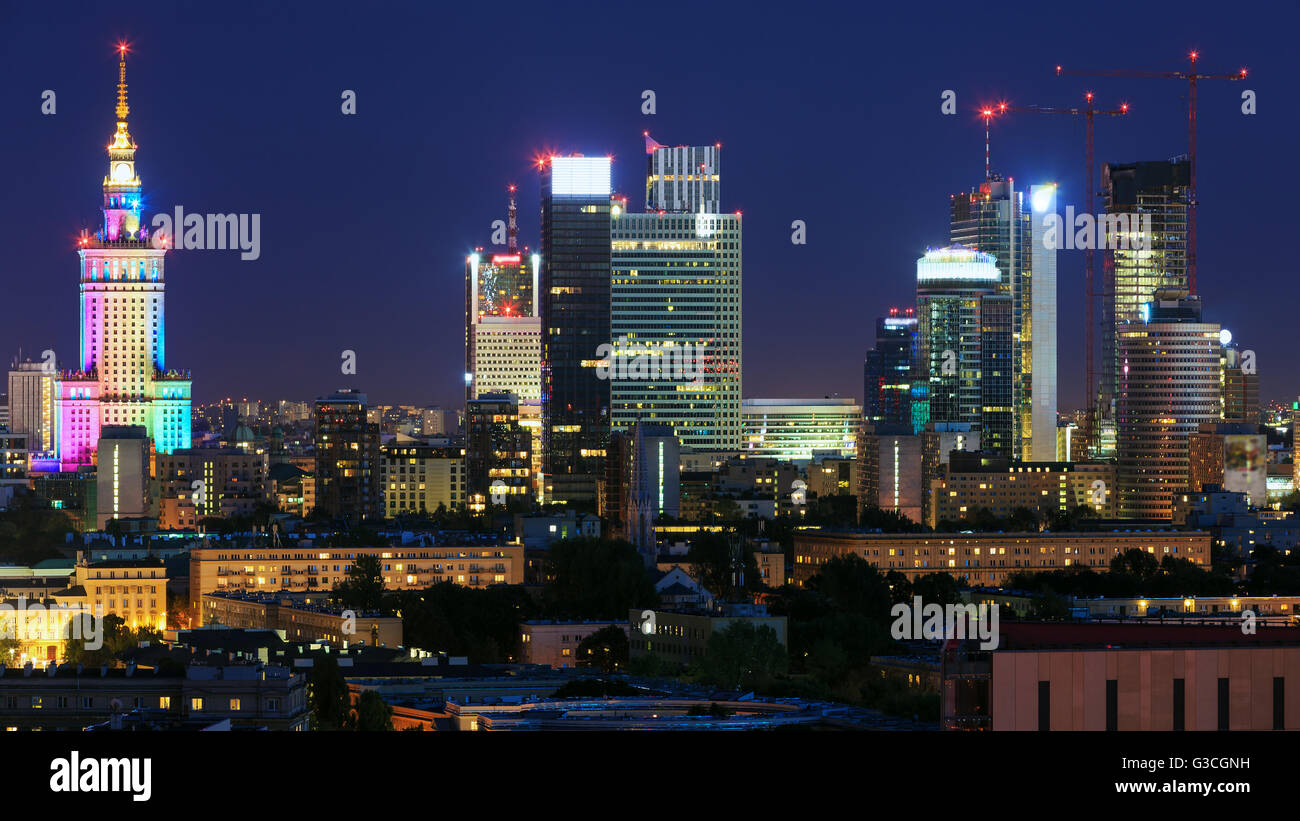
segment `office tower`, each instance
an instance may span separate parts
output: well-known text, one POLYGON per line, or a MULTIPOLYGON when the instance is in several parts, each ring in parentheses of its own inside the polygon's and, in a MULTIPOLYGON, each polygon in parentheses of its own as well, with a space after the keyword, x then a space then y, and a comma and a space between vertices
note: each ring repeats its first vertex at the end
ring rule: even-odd
POLYGON ((862 408, 851 398, 826 397, 819 399, 745 399, 741 404, 743 435, 742 453, 749 458, 765 457, 804 463, 825 455, 854 457, 862 422, 862 408))
POLYGON ((28 451, 34 454, 52 453, 55 448, 58 413, 58 372, 53 363, 25 361, 19 362, 15 360, 8 374, 8 399, 9 415, 8 426, 11 432, 26 434, 28 451))
POLYGON ((708 146, 685 146, 669 147, 658 144, 646 133, 647 166, 645 208, 647 212, 663 211, 670 213, 702 213, 717 214, 720 210, 720 145, 708 146))
POLYGON ((195 528, 205 517, 226 518, 252 515, 259 505, 270 501, 268 478, 268 457, 266 453, 231 447, 178 449, 155 457, 156 476, 160 483, 159 527, 163 529, 195 528))
POLYGON ((487 504, 505 504, 511 500, 532 500, 532 438, 530 432, 519 423, 519 401, 512 394, 484 394, 467 403, 466 468, 469 505, 480 510, 487 504))
POLYGON ((424 445, 391 443, 380 448, 380 475, 385 516, 391 518, 404 514, 424 514, 436 512, 441 507, 451 511, 466 506, 465 456, 460 448, 435 447, 424 445))
POLYGON ((1028 328, 1022 330, 1022 352, 1025 333, 1029 336, 1028 352, 1021 370, 1029 369, 1030 403, 1032 408, 1027 417, 1022 417, 1021 433, 1022 439, 1021 458, 1027 461, 1051 461, 1056 459, 1056 429, 1058 412, 1057 289, 1057 268, 1056 249, 1050 245, 1045 235, 1048 227, 1046 216, 1055 212, 1056 184, 1030 186, 1031 222, 1030 264, 1032 277, 1028 328))
POLYGON ((97 517, 97 529, 103 530, 110 520, 140 518, 150 516, 150 467, 153 454, 152 445, 147 429, 144 425, 103 426, 96 445, 97 459, 96 481, 98 502, 97 517))
POLYGON ((1159 290, 1136 319, 1127 321, 1118 331, 1120 366, 1117 429, 1119 512, 1123 518, 1172 519, 1174 494, 1186 491, 1189 480, 1189 437, 1200 425, 1220 422, 1222 405, 1219 325, 1202 321, 1200 299, 1182 290, 1159 290))
POLYGON ((612 218, 611 332, 610 381, 612 429, 622 432, 639 420, 672 427, 682 445, 696 451, 738 450, 741 444, 742 326, 741 315, 742 237, 741 214, 718 214, 717 147, 676 148, 657 147, 650 152, 647 206, 661 209, 654 213, 632 214, 616 203, 612 218), (713 172, 705 174, 695 165, 681 165, 706 160, 713 172))
POLYGON ((865 421, 873 425, 898 425, 911 423, 913 370, 917 358, 918 342, 918 323, 914 308, 890 308, 888 316, 877 318, 875 347, 867 353, 864 365, 864 390, 863 409, 865 421))
POLYGON ((1105 260, 1105 283, 1103 289, 1102 348, 1098 409, 1104 419, 1116 419, 1121 364, 1118 352, 1117 335, 1126 323, 1140 321, 1143 306, 1150 302, 1159 289, 1187 289, 1187 200, 1190 167, 1186 157, 1163 161, 1141 162, 1129 164, 1102 164, 1102 192, 1108 216, 1128 215, 1131 228, 1134 220, 1150 220, 1149 227, 1127 237, 1127 247, 1107 248, 1105 260))
POLYGON ((542 439, 546 501, 581 503, 595 509, 610 427, 610 383, 600 377, 601 347, 610 343, 611 213, 611 161, 609 157, 553 156, 542 162, 541 252, 540 299, 542 326, 542 439))
POLYGON ((91 464, 102 426, 144 426, 159 454, 190 446, 190 379, 187 372, 168 370, 165 364, 164 267, 165 247, 155 247, 141 221, 141 182, 135 170, 135 144, 129 132, 124 50, 119 75, 116 131, 108 148, 109 173, 103 180, 103 229, 79 241, 80 271, 80 370, 58 380, 58 425, 56 446, 63 471, 91 464))
MULTIPOLYGON (((991 255, 999 273, 997 293, 1011 298, 1010 314, 1012 347, 1011 379, 1012 417, 1014 423, 1007 455, 1022 453, 1032 420, 1032 342, 1034 251, 1031 246, 1035 232, 1030 210, 1026 208, 1023 192, 1016 190, 1013 180, 994 174, 969 194, 955 195, 950 198, 950 243, 991 255)), ((934 421, 959 421, 952 419, 937 419, 934 421)))
POLYGON ((634 424, 628 434, 627 461, 628 477, 626 487, 624 522, 628 539, 642 554, 648 564, 653 564, 657 551, 657 541, 654 529, 655 520, 662 516, 677 518, 680 514, 680 462, 679 443, 671 426, 639 422, 634 424))
MULTIPOLYGON (((982 317, 984 298, 999 296, 1000 273, 993 255, 960 245, 930 250, 917 262, 918 376, 925 374, 929 387, 929 421, 937 423, 968 423, 978 426, 982 424, 984 391, 992 389, 982 383, 984 323, 982 317)), ((997 378, 1008 382, 1013 376, 1013 369, 999 369, 997 378)), ((997 389, 996 395, 1008 394, 1004 386, 997 389)), ((1006 310, 998 312, 1005 322, 1006 310)))
POLYGON ((366 519, 383 517, 380 477, 380 441, 379 424, 367 421, 367 396, 352 389, 344 389, 326 397, 318 398, 315 403, 315 472, 318 509, 335 518, 343 518, 353 526, 366 519))
POLYGON ((1258 424, 1260 420, 1259 389, 1258 377, 1252 353, 1242 352, 1227 329, 1222 329, 1220 336, 1223 359, 1222 367, 1223 377, 1223 420, 1227 422, 1258 424))
POLYGON ((444 411, 439 407, 423 408, 420 413, 420 434, 425 437, 446 435, 446 416, 444 411))
POLYGON ((540 256, 518 246, 514 186, 510 187, 506 252, 487 254, 480 250, 468 255, 466 263, 466 399, 471 400, 485 393, 509 392, 526 401, 540 401, 541 322, 538 309, 538 295, 540 256))
POLYGON ((1015 455, 1016 424, 1014 380, 1015 342, 1012 328, 1013 300, 1008 294, 991 294, 982 297, 980 307, 980 359, 979 384, 980 392, 979 429, 984 448, 990 452, 1008 456, 1015 455))

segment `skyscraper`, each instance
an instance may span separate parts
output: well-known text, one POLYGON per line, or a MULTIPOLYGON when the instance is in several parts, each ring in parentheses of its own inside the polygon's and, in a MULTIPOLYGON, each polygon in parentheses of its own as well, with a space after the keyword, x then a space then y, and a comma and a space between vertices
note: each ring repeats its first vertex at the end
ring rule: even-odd
POLYGON ((1189 480, 1189 436, 1202 424, 1220 422, 1222 409, 1220 328, 1218 324, 1202 322, 1200 298, 1181 290, 1159 290, 1135 320, 1129 320, 1117 330, 1120 367, 1117 431, 1119 512, 1125 518, 1172 519, 1174 494, 1186 490, 1189 480))
POLYGON ((682 446, 704 451, 735 451, 741 446, 742 323, 741 318, 742 235, 740 214, 717 214, 719 148, 712 147, 666 148, 647 140, 650 174, 647 180, 647 207, 660 207, 655 213, 631 214, 616 202, 612 217, 611 331, 612 341, 610 386, 613 430, 625 431, 638 421, 671 426, 682 446))
POLYGON ((125 56, 122 49, 119 76, 116 131, 109 146, 109 174, 103 179, 103 226, 93 238, 83 237, 80 242, 80 371, 62 374, 58 382, 58 416, 57 449, 63 471, 91 464, 102 426, 144 426, 159 454, 190 446, 190 407, 191 383, 188 372, 169 371, 165 365, 164 271, 165 248, 155 247, 141 221, 141 184, 134 165, 135 144, 129 132, 125 56))
POLYGON ((1258 375, 1253 361, 1248 361, 1254 355, 1240 349, 1227 329, 1223 329, 1219 335, 1222 346, 1223 396, 1223 420, 1227 422, 1258 424, 1260 412, 1258 375))
MULTIPOLYGON (((999 284, 1002 278, 993 255, 960 245, 928 251, 917 263, 918 374, 925 374, 929 384, 929 421, 935 423, 969 423, 975 426, 984 424, 984 395, 1004 397, 1011 395, 1007 384, 993 385, 994 380, 1012 381, 1012 369, 999 366, 996 373, 984 373, 984 299, 1000 296, 999 284)), ((990 353, 1005 357, 1008 338, 1004 331, 1000 337, 1002 349, 991 343, 990 353)), ((999 320, 1005 323, 1010 306, 1001 306, 997 312, 999 320)), ((1008 448, 1002 455, 1011 455, 1004 429, 1000 442, 1008 448)), ((1009 406, 999 405, 1005 418, 1009 418, 1009 406)), ((989 413, 990 425, 1001 425, 993 414, 989 413)))
POLYGON ((867 353, 864 364, 864 392, 863 409, 866 422, 875 425, 894 425, 911 424, 913 369, 917 360, 918 342, 918 322, 914 308, 890 308, 888 316, 877 318, 875 347, 867 353))
POLYGON ((610 343, 611 213, 611 161, 609 157, 553 156, 542 162, 541 248, 542 262, 540 279, 542 332, 542 447, 547 499, 595 506, 610 429, 610 382, 600 378, 600 346, 610 343))
POLYGON ((1102 191, 1108 215, 1129 215, 1131 224, 1133 217, 1150 218, 1150 229, 1123 248, 1106 249, 1099 411, 1107 421, 1116 417, 1121 365, 1118 350, 1117 335, 1125 324, 1141 320, 1142 307, 1151 301, 1159 289, 1187 289, 1187 203, 1190 168, 1187 158, 1180 157, 1165 161, 1141 162, 1129 164, 1104 164, 1102 170, 1102 191))
MULTIPOLYGON (((1031 212, 1025 207, 1024 193, 1016 190, 1013 180, 994 174, 970 193, 950 197, 950 242, 991 255, 1000 275, 997 292, 1011 297, 1010 311, 1004 317, 1011 322, 1011 401, 1009 418, 1012 422, 1010 441, 1006 443, 1005 455, 1023 455, 1032 421, 1032 368, 1033 250, 1031 246, 1033 235, 1031 212)), ((1003 413, 1000 405, 994 416, 1003 413)))
POLYGON ((1029 383, 1032 408, 1022 427, 1022 458, 1027 461, 1056 461, 1058 401, 1057 300, 1057 268, 1056 249, 1048 246, 1046 217, 1055 212, 1056 184, 1030 186, 1030 201, 1032 213, 1030 259, 1033 286, 1029 301, 1028 350, 1029 383))
POLYGON ((540 255, 518 247, 514 186, 511 185, 505 253, 485 253, 480 249, 466 258, 466 399, 471 400, 485 393, 510 392, 524 402, 540 402, 541 321, 538 308, 538 285, 540 255))

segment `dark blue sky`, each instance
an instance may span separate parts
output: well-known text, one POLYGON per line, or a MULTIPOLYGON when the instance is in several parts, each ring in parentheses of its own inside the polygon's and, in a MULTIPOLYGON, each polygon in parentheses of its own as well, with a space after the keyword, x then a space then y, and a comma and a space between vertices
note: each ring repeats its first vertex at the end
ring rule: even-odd
MULTIPOLYGON (((150 210, 261 213, 262 258, 243 262, 235 252, 175 252, 167 266, 168 365, 192 369, 196 401, 235 396, 310 398, 351 382, 388 403, 459 403, 463 365, 463 258, 504 214, 504 185, 519 183, 521 240, 536 246, 538 181, 529 159, 543 149, 614 155, 616 185, 638 203, 644 169, 643 129, 665 144, 723 142, 723 207, 744 212, 745 396, 861 395, 861 364, 880 312, 914 300, 914 263, 926 247, 946 241, 948 196, 982 181, 983 135, 975 110, 982 101, 1069 106, 1093 88, 1104 106, 1128 100, 1132 116, 1098 123, 1097 162, 1165 159, 1186 150, 1186 83, 1168 80, 1057 78, 1053 66, 1182 69, 1188 49, 1200 48, 1203 70, 1252 72, 1246 83, 1205 82, 1200 93, 1200 282, 1208 313, 1257 353, 1265 399, 1300 393, 1295 361, 1295 142, 1300 114, 1293 99, 1295 7, 1186 3, 1120 7, 1103 15, 1099 4, 998 3, 977 14, 977 4, 483 3, 468 9, 432 3, 168 2, 89 11, 79 3, 0 5, 0 152, 9 167, 0 213, 6 240, 0 296, 0 355, 54 348, 70 364, 77 344, 77 233, 96 226, 117 82, 114 43, 129 40, 130 128, 150 210), (339 375, 343 349, 358 353, 358 377, 339 375), (1258 115, 1242 116, 1240 92, 1249 87, 1258 97, 1258 115), (939 114, 944 89, 957 91, 958 116, 939 114), (791 245, 790 223, 806 221, 808 245, 791 245), (339 112, 343 89, 358 93, 357 115, 339 112), (57 92, 57 115, 39 112, 44 89, 57 92), (641 114, 642 90, 656 91, 658 112, 641 114)), ((1072 118, 1013 115, 993 125, 992 166, 1022 182, 1057 180, 1065 203, 1082 201, 1083 130, 1072 118)), ((1082 398, 1081 251, 1059 257, 1062 408, 1082 398)))

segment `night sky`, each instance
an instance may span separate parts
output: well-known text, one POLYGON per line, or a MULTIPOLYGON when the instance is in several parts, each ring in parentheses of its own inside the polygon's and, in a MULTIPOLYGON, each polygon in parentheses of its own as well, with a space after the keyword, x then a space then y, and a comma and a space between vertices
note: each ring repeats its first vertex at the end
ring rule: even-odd
MULTIPOLYGON (((6 2, 0 3, 0 152, 8 168, 0 216, 6 243, 0 298, 0 356, 55 349, 62 365, 76 363, 78 233, 96 229, 114 115, 117 41, 129 41, 130 123, 150 218, 158 211, 261 213, 261 259, 242 262, 234 251, 175 251, 167 261, 167 365, 192 369, 196 403, 226 396, 309 399, 351 383, 380 403, 461 403, 464 255, 489 241, 492 220, 504 219, 506 183, 520 185, 521 243, 537 245, 539 180, 531 158, 544 151, 615 155, 615 183, 639 211, 644 173, 643 129, 667 145, 722 143, 723 208, 744 211, 744 396, 862 396, 862 361, 883 310, 914 303, 915 259, 947 238, 948 198, 983 179, 982 102, 1073 106, 1090 87, 1104 108, 1129 101, 1131 117, 1098 121, 1097 161, 1164 160, 1186 151, 1185 81, 1057 77, 1053 67, 1183 69, 1190 48, 1201 50, 1203 71, 1251 70, 1245 83, 1206 81, 1200 92, 1200 282, 1208 319, 1221 322, 1258 355, 1262 399, 1300 394, 1296 357, 1295 142, 1300 116, 1293 99, 1295 7, 1180 3, 1167 9, 1093 4, 997 3, 980 19, 977 4, 651 3, 533 4, 161 2, 90 13, 80 4, 6 2), (356 378, 338 371, 344 348, 359 355, 356 378), (940 115, 944 89, 957 91, 958 115, 940 115), (1243 89, 1257 92, 1258 115, 1241 115, 1243 89), (340 113, 342 90, 357 91, 357 115, 340 113), (808 245, 792 246, 790 224, 806 221, 808 245), (640 113, 644 89, 657 92, 657 114, 640 113), (57 92, 57 114, 39 111, 45 88, 57 92)), ((992 167, 1022 183, 1057 180, 1063 205, 1083 200, 1083 128, 1074 118, 1012 115, 993 125, 992 167)), ((1061 407, 1082 402, 1082 251, 1059 255, 1061 407)))

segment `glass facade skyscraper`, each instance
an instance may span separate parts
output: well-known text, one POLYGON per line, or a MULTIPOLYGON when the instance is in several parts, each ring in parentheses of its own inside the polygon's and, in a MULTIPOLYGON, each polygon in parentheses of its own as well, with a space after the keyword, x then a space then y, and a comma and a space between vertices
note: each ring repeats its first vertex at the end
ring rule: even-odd
POLYGON ((611 328, 612 332, 611 385, 612 428, 623 432, 639 421, 672 427, 682 447, 703 451, 737 451, 741 447, 742 265, 742 215, 717 213, 719 148, 711 147, 648 147, 647 207, 660 207, 653 213, 629 214, 617 203, 612 216, 611 328))
POLYGON ((542 326, 542 440, 546 500, 596 505, 610 430, 610 383, 600 377, 600 347, 610 342, 611 214, 611 160, 607 157, 548 157, 542 165, 540 302, 542 326))
POLYGON ((912 421, 913 370, 917 359, 917 317, 913 308, 891 308, 888 316, 877 318, 875 347, 867 353, 864 365, 864 393, 863 408, 865 421, 874 425, 910 425, 912 421))
MULTIPOLYGON (((1031 215, 1024 201, 1024 193, 1016 190, 1013 180, 994 174, 969 194, 955 195, 950 198, 950 242, 991 255, 1000 274, 997 292, 1011 297, 1011 309, 1007 319, 1011 322, 1012 358, 1010 373, 1012 384, 1011 402, 1012 436, 1005 454, 1024 458, 1026 433, 1032 427, 1032 300, 1033 296, 1031 215)), ((991 413, 1000 414, 1002 405, 991 413)))
MULTIPOLYGON (((989 353, 998 355, 997 377, 984 372, 985 352, 982 340, 987 326, 983 316, 985 298, 999 296, 1001 276, 993 256, 958 244, 950 247, 928 251, 917 263, 918 372, 927 376, 929 388, 929 422, 982 424, 986 390, 990 397, 1007 395, 1009 389, 982 384, 986 380, 1001 379, 1009 382, 1012 374, 999 365, 1007 352, 994 346, 989 353)), ((1009 306, 1000 305, 990 321, 1006 321, 1009 306)), ((1001 336, 1001 344, 1005 347, 1007 336, 1001 336)), ((1010 407, 997 405, 1006 412, 1010 407)))
POLYGON ((1123 164, 1104 164, 1102 171, 1102 192, 1109 215, 1127 214, 1133 216, 1150 217, 1150 232, 1139 241, 1130 241, 1127 248, 1108 249, 1106 255, 1099 398, 1099 413, 1111 420, 1116 419, 1121 368, 1117 336, 1126 324, 1141 320, 1141 311, 1160 289, 1187 289, 1187 200, 1190 169, 1187 158, 1176 158, 1172 160, 1123 164))

